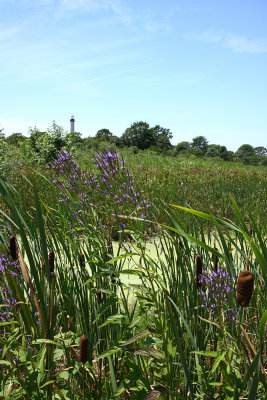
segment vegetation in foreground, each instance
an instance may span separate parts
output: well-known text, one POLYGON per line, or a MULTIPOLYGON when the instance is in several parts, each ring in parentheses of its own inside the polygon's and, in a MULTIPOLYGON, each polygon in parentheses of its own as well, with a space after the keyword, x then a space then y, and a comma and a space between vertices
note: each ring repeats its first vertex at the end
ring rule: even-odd
MULTIPOLYGON (((21 180, 15 182, 17 189, 2 177, 0 186, 1 198, 1 256, 0 261, 1 309, 0 374, 1 394, 5 399, 128 399, 263 399, 266 390, 264 334, 267 319, 266 304, 266 286, 267 256, 264 223, 260 207, 256 212, 251 206, 241 212, 233 197, 227 197, 228 210, 232 210, 234 221, 198 211, 177 200, 172 207, 162 199, 155 199, 149 179, 143 183, 131 175, 125 160, 112 153, 101 153, 95 160, 95 169, 86 174, 66 151, 55 162, 47 174, 54 174, 51 178, 38 175, 38 183, 34 184, 27 180, 27 197, 23 197, 21 180), (155 255, 151 256, 146 241, 149 230, 159 235, 154 239, 155 255), (118 241, 118 248, 113 247, 112 240, 115 236, 118 241), (45 186, 47 195, 41 194, 45 186), (188 218, 180 218, 183 212, 188 218)), ((194 193, 194 199, 201 193, 200 189, 194 193)), ((164 194, 164 185, 159 193, 164 194)))

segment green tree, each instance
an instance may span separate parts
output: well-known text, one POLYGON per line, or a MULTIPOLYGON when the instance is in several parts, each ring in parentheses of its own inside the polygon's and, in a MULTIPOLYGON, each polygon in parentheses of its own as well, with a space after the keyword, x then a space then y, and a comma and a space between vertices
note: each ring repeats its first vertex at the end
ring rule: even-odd
POLYGON ((131 146, 135 146, 142 150, 147 149, 151 146, 156 145, 156 140, 155 135, 153 129, 151 129, 148 123, 141 121, 133 123, 129 128, 126 129, 121 138, 122 144, 129 147, 131 146))
POLYGON ((5 138, 5 134, 3 132, 4 128, 1 128, 0 131, 0 139, 4 139, 5 138))
POLYGON ((73 151, 77 149, 84 141, 81 136, 81 133, 79 132, 70 132, 66 134, 64 141, 64 147, 69 151, 73 151))
POLYGON ((210 145, 209 144, 207 149, 206 156, 209 157, 219 157, 225 160, 228 160, 229 158, 229 154, 227 148, 224 146, 213 144, 210 145))
POLYGON ((254 146, 252 146, 248 144, 243 144, 243 145, 239 147, 236 153, 237 156, 242 159, 246 157, 250 157, 255 155, 255 151, 253 147, 254 146))
POLYGON ((165 151, 170 150, 173 148, 173 147, 170 141, 171 140, 173 136, 172 132, 168 129, 164 128, 159 125, 157 125, 153 128, 151 128, 154 136, 155 138, 156 146, 165 151))
POLYGON ((7 143, 15 146, 19 147, 20 143, 21 143, 27 138, 21 134, 23 133, 14 133, 10 135, 6 138, 7 143))
POLYGON ((105 129, 98 130, 98 132, 96 134, 96 138, 102 141, 105 141, 110 142, 113 135, 109 130, 110 129, 103 128, 105 129))
POLYGON ((207 157, 215 157, 220 155, 220 146, 215 144, 211 144, 210 146, 209 144, 206 154, 207 157))
POLYGON ((227 150, 226 146, 220 146, 219 153, 220 158, 221 158, 227 161, 230 159, 230 155, 228 150, 227 150))
POLYGON ((123 147, 122 139, 119 137, 115 135, 113 135, 110 140, 110 144, 111 143, 120 148, 123 147))
POLYGON ((258 146, 254 148, 255 154, 258 156, 267 156, 267 149, 265 147, 261 146, 258 146))
POLYGON ((185 141, 178 143, 176 146, 176 151, 179 152, 183 152, 183 153, 188 151, 190 148, 190 143, 186 141, 185 141))
MULTIPOLYGON (((42 164, 51 162, 58 154, 65 145, 65 135, 66 133, 61 126, 57 125, 54 120, 50 128, 48 128, 46 132, 42 132, 36 127, 29 129, 30 139, 30 146, 32 154, 32 160, 42 164)), ((27 145, 25 154, 29 154, 27 145)))
POLYGON ((47 130, 47 133, 52 137, 52 141, 55 148, 58 153, 64 146, 65 144, 65 137, 67 133, 68 132, 64 131, 63 127, 59 126, 55 121, 53 121, 51 127, 50 126, 47 130))
POLYGON ((207 139, 203 136, 198 136, 192 139, 192 145, 191 143, 192 148, 196 149, 197 148, 201 149, 204 152, 206 152, 208 147, 208 143, 207 139))

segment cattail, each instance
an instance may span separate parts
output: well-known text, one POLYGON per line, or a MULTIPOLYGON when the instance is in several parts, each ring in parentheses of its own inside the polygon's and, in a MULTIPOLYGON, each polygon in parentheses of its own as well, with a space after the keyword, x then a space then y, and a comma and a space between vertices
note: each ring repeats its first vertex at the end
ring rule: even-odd
POLYGON ((97 290, 96 292, 97 300, 98 304, 100 304, 102 300, 102 294, 101 290, 97 290))
POLYGON ((203 268, 202 260, 202 256, 201 254, 197 254, 196 261, 196 286, 198 290, 201 286, 200 278, 202 274, 202 266, 203 268))
POLYGON ((84 364, 88 359, 88 339, 86 335, 82 335, 82 336, 80 340, 80 352, 79 361, 84 364))
MULTIPOLYGON (((217 273, 218 267, 218 259, 217 255, 212 254, 213 268, 217 273)), ((219 250, 215 247, 214 246, 214 250, 218 251, 219 250)))
POLYGON ((54 260, 55 256, 53 251, 50 251, 49 254, 48 258, 49 264, 50 276, 53 276, 54 274, 54 260))
POLYGON ((18 258, 17 250, 16 245, 16 237, 14 236, 10 236, 9 239, 9 249, 11 257, 15 262, 18 258))
POLYGON ((244 270, 239 275, 237 283, 237 294, 236 301, 240 306, 247 307, 250 301, 252 295, 253 287, 253 283, 254 279, 253 275, 250 271, 244 270))
POLYGON ((81 253, 79 257, 79 263, 81 268, 84 269, 85 269, 85 257, 83 253, 81 253))

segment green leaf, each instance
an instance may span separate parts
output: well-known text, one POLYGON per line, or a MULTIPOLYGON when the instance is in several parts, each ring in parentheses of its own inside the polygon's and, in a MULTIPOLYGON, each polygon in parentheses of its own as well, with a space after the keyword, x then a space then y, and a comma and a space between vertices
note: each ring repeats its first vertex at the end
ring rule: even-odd
POLYGON ((260 352, 259 350, 255 357, 253 361, 249 367, 245 374, 242 382, 241 385, 240 389, 239 394, 235 399, 239 399, 244 388, 247 384, 248 381, 259 364, 260 362, 260 352))
POLYGON ((117 386, 116 378, 114 369, 111 357, 109 354, 108 359, 110 371, 111 382, 114 395, 116 393, 118 389, 117 386))
POLYGON ((256 363, 256 368, 255 373, 253 378, 251 387, 249 392, 248 399, 248 400, 252 400, 256 399, 257 395, 257 390, 259 381, 260 369, 260 357, 257 364, 256 363))
POLYGON ((47 246, 45 230, 43 221, 43 217, 42 213, 39 199, 37 191, 35 187, 33 185, 34 197, 35 205, 36 209, 38 225, 39 228, 41 245, 46 268, 46 274, 48 280, 49 278, 49 274, 48 255, 47 246))
POLYGON ((198 315, 199 318, 205 322, 206 322, 217 327, 218 329, 219 327, 219 325, 212 321, 206 319, 199 316, 198 315))
POLYGON ((58 376, 63 379, 67 380, 69 377, 69 372, 67 371, 62 371, 58 376))
POLYGON ((141 355, 147 357, 151 357, 155 359, 162 359, 164 358, 164 354, 158 350, 154 349, 149 349, 150 348, 146 349, 138 349, 133 351, 134 355, 141 355))
MULTIPOLYGON (((16 321, 11 321, 7 322, 0 322, 0 326, 10 325, 15 324, 19 325, 20 324, 16 321)), ((4 304, 3 306, 5 306, 4 304)))
POLYGON ((116 297, 112 297, 108 299, 107 299, 103 305, 101 305, 101 306, 97 312, 97 315, 94 321, 94 323, 98 320, 101 315, 111 306, 118 302, 118 299, 116 297))
POLYGON ((125 318, 125 315, 120 314, 116 314, 118 315, 115 315, 108 317, 106 321, 102 324, 99 327, 101 328, 107 325, 115 322, 124 318, 125 318))
POLYGON ((117 347, 114 348, 112 348, 106 351, 105 351, 98 356, 97 357, 98 360, 104 358, 109 357, 111 355, 115 354, 122 349, 119 348, 117 347))
POLYGON ((204 213, 199 211, 181 206, 174 205, 172 204, 173 207, 176 207, 185 211, 192 214, 207 220, 214 221, 216 221, 222 225, 226 226, 227 227, 232 230, 239 231, 240 231, 238 227, 235 226, 233 222, 229 223, 229 222, 219 218, 217 218, 209 214, 204 213))
POLYGON ((221 362, 221 361, 225 359, 226 351, 224 351, 226 350, 222 351, 222 353, 218 355, 219 356, 215 359, 211 372, 212 375, 218 367, 221 362))
POLYGON ((240 221, 244 231, 247 233, 245 234, 249 234, 249 232, 247 226, 243 217, 232 195, 230 193, 230 198, 233 204, 235 211, 236 215, 238 216, 239 220, 240 221))
POLYGON ((172 342, 170 338, 168 338, 167 350, 169 354, 173 357, 175 356, 176 352, 176 346, 174 346, 173 347, 172 342))
POLYGON ((126 269, 116 272, 119 274, 134 275, 140 275, 140 270, 126 269))
POLYGON ((194 243, 201 247, 210 252, 219 258, 225 260, 225 256, 217 251, 216 250, 205 243, 192 236, 188 234, 185 234, 181 231, 176 228, 171 227, 163 224, 162 226, 172 231, 179 233, 179 235, 184 236, 185 238, 193 243, 194 243))
POLYGON ((36 340, 31 343, 34 344, 42 344, 44 343, 49 344, 53 344, 59 346, 60 346, 62 345, 58 342, 53 341, 49 339, 36 339, 36 340))
POLYGON ((0 365, 13 365, 8 361, 4 360, 0 360, 0 365))
POLYGON ((48 381, 39 388, 42 389, 47 386, 54 383, 54 380, 49 380, 51 381, 48 381))
POLYGON ((262 316, 260 323, 260 338, 261 348, 262 348, 264 341, 264 337, 265 329, 267 321, 267 310, 265 310, 264 314, 262 316))
POLYGON ((108 264, 112 264, 118 261, 126 258, 129 257, 133 256, 133 253, 127 253, 125 254, 112 259, 105 263, 108 264))
POLYGON ((130 339, 125 342, 120 344, 120 346, 125 346, 135 342, 140 339, 150 334, 150 331, 148 330, 142 330, 137 333, 130 339))
POLYGON ((215 387, 224 385, 224 383, 222 382, 212 382, 208 384, 211 386, 215 386, 215 387))
POLYGON ((192 353, 208 357, 215 357, 219 354, 217 352, 211 351, 193 351, 190 353, 192 353))

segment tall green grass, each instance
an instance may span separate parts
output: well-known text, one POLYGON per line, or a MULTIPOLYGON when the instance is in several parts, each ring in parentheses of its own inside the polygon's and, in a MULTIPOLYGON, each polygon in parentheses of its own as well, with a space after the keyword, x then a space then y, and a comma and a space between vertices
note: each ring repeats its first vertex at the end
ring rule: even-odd
MULTIPOLYGON (((28 193, 24 203, 20 195, 20 187, 16 189, 3 178, 0 183, 1 203, 1 252, 5 257, 8 268, 0 272, 0 285, 11 292, 1 291, 2 300, 1 309, 6 310, 6 301, 11 297, 17 301, 9 310, 10 317, 0 323, 1 338, 0 343, 0 394, 5 399, 80 399, 84 398, 101 399, 191 399, 263 399, 266 388, 264 365, 266 358, 264 339, 266 320, 266 280, 267 258, 266 239, 263 234, 262 214, 249 209, 244 213, 232 196, 227 201, 227 208, 233 217, 233 221, 195 208, 186 207, 187 201, 180 202, 163 198, 164 188, 157 188, 162 195, 153 205, 149 221, 139 221, 126 231, 117 227, 118 247, 112 248, 107 230, 98 228, 100 215, 97 207, 86 215, 85 223, 81 230, 72 231, 67 224, 75 198, 66 203, 57 204, 58 190, 40 175, 38 182, 26 181, 28 193), (233 291, 228 294, 228 302, 211 314, 205 306, 196 285, 196 254, 202 254, 203 268, 209 273, 213 272, 215 257, 219 267, 233 277, 233 291), (236 284, 239 273, 245 269, 252 271, 254 278, 254 291, 248 307, 242 308, 236 304, 236 284), (18 257, 22 272, 15 275, 9 252, 9 238, 16 234, 18 257), (88 360, 83 366, 79 361, 79 345, 82 334, 88 337, 88 360), (161 233, 155 240, 155 253, 152 257, 147 248, 145 231, 161 233), (227 321, 226 312, 238 308, 237 322, 227 321), (48 256, 52 250, 55 255, 55 265, 52 274, 48 256), (45 186, 51 202, 38 190, 45 186), (124 275, 136 277, 126 285, 124 275)), ((144 185, 151 197, 153 191, 144 185)), ((128 224, 127 211, 124 220, 128 224)))

